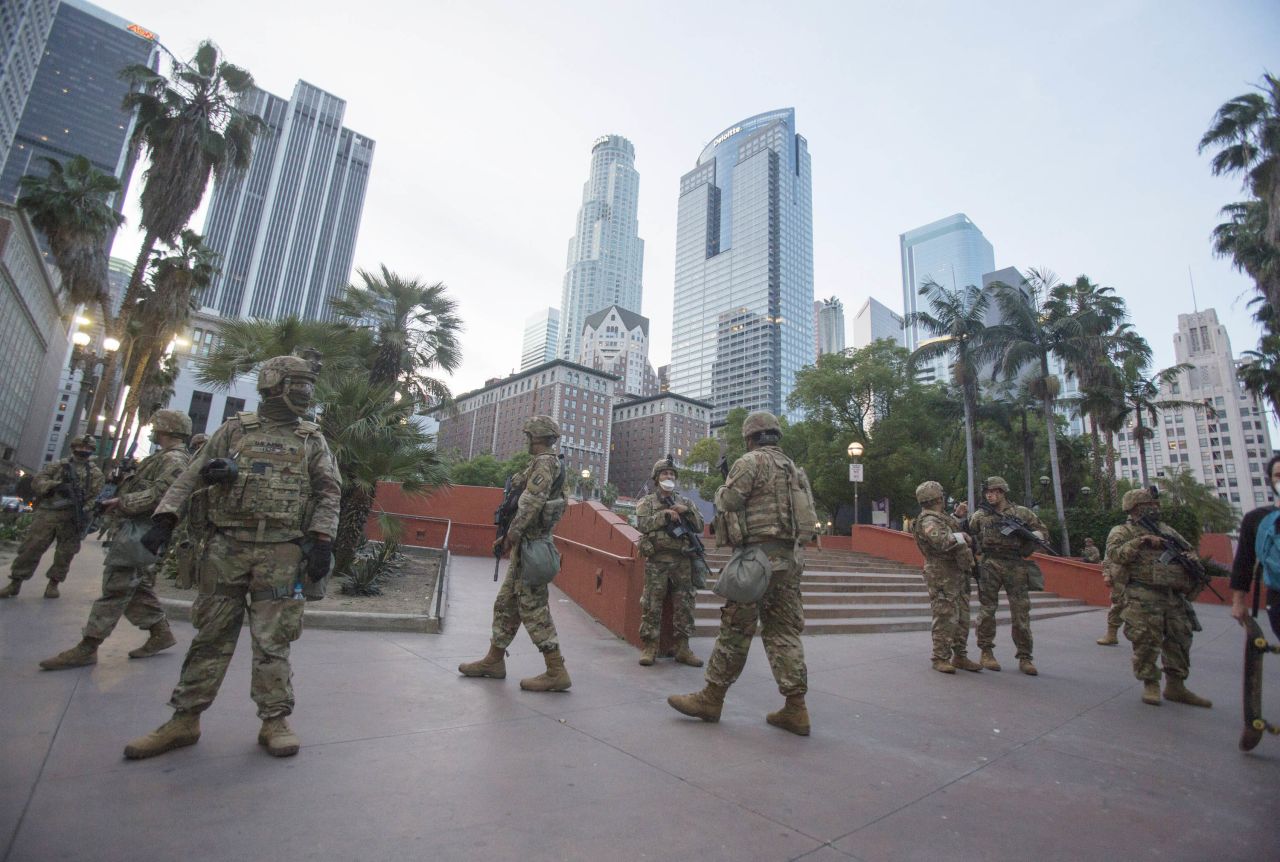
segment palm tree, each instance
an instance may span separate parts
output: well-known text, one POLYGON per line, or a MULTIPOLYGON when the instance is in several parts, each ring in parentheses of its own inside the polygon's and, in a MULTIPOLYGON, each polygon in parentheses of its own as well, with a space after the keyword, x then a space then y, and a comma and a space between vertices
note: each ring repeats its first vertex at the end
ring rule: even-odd
POLYGON ((253 319, 227 319, 220 323, 217 344, 196 365, 196 380, 202 384, 221 389, 229 387, 238 377, 252 373, 257 366, 271 357, 291 354, 295 349, 317 345, 325 345, 324 375, 340 376, 356 372, 364 374, 363 356, 372 351, 371 341, 365 333, 355 332, 340 324, 317 321, 303 321, 293 316, 273 320, 253 319))
POLYGON ((980 405, 979 412, 980 418, 988 419, 1012 436, 1015 430, 1014 419, 1019 420, 1017 433, 1023 462, 1023 500, 1025 505, 1032 506, 1035 498, 1032 484, 1035 435, 1028 425, 1028 412, 1035 409, 1038 401, 1025 385, 1019 385, 1014 381, 1002 381, 989 400, 980 405))
POLYGON ((1206 532, 1226 532, 1237 526, 1237 520, 1231 505, 1217 494, 1216 490, 1200 482, 1185 465, 1180 465, 1155 480, 1161 492, 1161 502, 1188 508, 1194 513, 1202 530, 1206 532))
POLYGON ((1179 364, 1148 375, 1149 360, 1139 355, 1131 355, 1122 362, 1120 368, 1120 394, 1122 399, 1118 404, 1118 416, 1126 425, 1131 417, 1134 422, 1133 436, 1139 448, 1140 481, 1144 487, 1148 484, 1147 441, 1154 437, 1154 427, 1162 410, 1188 408, 1207 411, 1211 417, 1216 414, 1207 402, 1168 398, 1160 398, 1161 389, 1170 387, 1177 382, 1180 376, 1195 367, 1189 364, 1179 364))
POLYGON ((16 204, 28 214, 33 224, 46 238, 64 289, 73 305, 99 305, 104 323, 110 319, 107 240, 124 219, 109 204, 111 196, 120 190, 120 182, 113 176, 96 170, 86 157, 76 156, 65 165, 56 159, 44 158, 49 170, 47 176, 26 175, 19 180, 20 194, 16 204))
POLYGON ((1246 361, 1238 367, 1237 376, 1251 394, 1257 399, 1267 398, 1271 403, 1273 412, 1280 420, 1280 334, 1270 334, 1263 337, 1257 351, 1244 351, 1246 361))
POLYGON ((1234 267, 1248 275, 1254 282, 1261 294, 1257 299, 1261 300, 1255 319, 1273 332, 1280 332, 1280 319, 1276 315, 1277 302, 1270 298, 1280 295, 1280 248, 1266 240, 1268 221, 1267 205, 1262 201, 1252 200, 1226 205, 1221 211, 1229 220, 1214 228, 1212 235, 1214 252, 1220 256, 1232 258, 1234 267))
POLYGON ((974 285, 968 285, 962 289, 949 289, 930 279, 921 284, 918 293, 927 299, 931 311, 916 311, 908 315, 904 326, 921 326, 934 338, 918 348, 910 355, 909 366, 912 373, 918 364, 948 356, 952 357, 951 371, 954 382, 960 388, 964 414, 968 506, 972 512, 975 506, 975 487, 974 421, 977 409, 979 365, 993 354, 985 342, 987 328, 984 322, 990 299, 982 289, 974 285))

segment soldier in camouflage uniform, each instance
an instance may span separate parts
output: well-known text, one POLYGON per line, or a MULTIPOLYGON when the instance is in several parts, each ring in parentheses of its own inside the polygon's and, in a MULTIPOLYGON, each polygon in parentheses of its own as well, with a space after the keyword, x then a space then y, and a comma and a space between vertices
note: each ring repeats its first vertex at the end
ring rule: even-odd
POLYGON ((1097 564, 1101 562, 1101 553, 1094 543, 1092 538, 1086 536, 1081 553, 1081 560, 1086 563, 1097 564))
POLYGON ((45 598, 59 598, 59 583, 66 579, 71 561, 78 552, 91 515, 89 511, 104 483, 103 474, 91 459, 96 447, 95 439, 88 435, 73 440, 71 444, 72 456, 46 465, 33 479, 32 487, 37 499, 35 513, 11 567, 10 582, 0 593, 0 599, 17 596, 23 582, 31 578, 41 558, 51 544, 56 543, 54 558, 47 573, 48 581, 44 594, 45 598))
MULTIPOLYGON (((1189 670, 1193 629, 1186 605, 1201 589, 1178 563, 1159 561, 1165 550, 1161 537, 1148 531, 1137 523, 1145 514, 1159 520, 1159 504, 1147 490, 1135 489, 1124 494, 1121 505, 1130 518, 1111 530, 1106 543, 1106 563, 1110 565, 1116 582, 1124 588, 1125 602, 1123 612, 1124 634, 1133 644, 1133 669, 1135 677, 1143 682, 1142 702, 1157 706, 1161 705, 1160 672, 1157 662, 1162 660, 1165 679, 1164 699, 1205 708, 1213 706, 1210 701, 1191 692, 1184 686, 1189 670)), ((1159 531, 1182 540, 1173 528, 1160 521, 1159 531)))
POLYGON ((725 482, 716 493, 717 537, 738 544, 758 544, 767 555, 773 570, 768 587, 759 601, 750 603, 727 600, 721 611, 721 627, 705 675, 705 687, 699 692, 668 697, 669 706, 684 714, 710 722, 718 722, 727 690, 741 674, 758 623, 762 625, 761 637, 778 687, 786 702, 783 708, 766 716, 767 723, 801 736, 810 734, 810 720, 805 702, 807 673, 801 636, 805 622, 800 585, 804 564, 802 545, 804 525, 798 524, 790 494, 790 477, 799 470, 780 448, 781 429, 776 417, 766 412, 754 412, 745 419, 742 431, 748 451, 734 463, 725 482))
MULTIPOLYGON (((198 542, 198 538, 192 533, 189 517, 189 506, 185 503, 178 513, 177 524, 168 544, 166 552, 157 572, 158 578, 177 582, 177 586, 182 589, 190 589, 194 584, 180 578, 180 570, 187 568, 182 556, 191 554, 191 550, 198 542)), ((200 450, 208 440, 208 435, 201 433, 192 436, 187 446, 188 452, 194 457, 198 455, 200 450)))
POLYGON ((688 542, 668 535, 667 525, 680 523, 682 515, 688 515, 693 530, 701 534, 704 522, 695 504, 677 492, 678 472, 669 457, 655 463, 651 475, 656 491, 642 498, 636 509, 637 529, 642 535, 639 545, 640 554, 645 558, 645 585, 641 600, 642 612, 640 635, 643 645, 639 664, 646 667, 654 664, 658 647, 663 604, 669 591, 673 600, 673 621, 676 637, 675 661, 694 667, 704 664, 690 649, 688 641, 694 630, 694 609, 696 590, 693 584, 694 559, 685 553, 688 542))
POLYGON ((932 615, 933 670, 953 675, 958 668, 974 672, 981 672, 981 666, 967 657, 967 639, 970 621, 970 577, 973 569, 972 538, 962 531, 960 524, 943 510, 945 499, 943 487, 937 481, 927 481, 916 487, 916 497, 922 508, 920 515, 913 523, 912 532, 919 549, 926 559, 923 575, 929 591, 932 615))
POLYGON ((998 671, 1002 669, 993 655, 1000 588, 1005 589, 1011 616, 1012 634, 1020 669, 1024 674, 1037 675, 1037 670, 1032 660, 1033 642, 1030 624, 1030 589, 1033 582, 1039 583, 1043 580, 1035 563, 1026 558, 1038 548, 1032 541, 1002 534, 999 527, 1000 515, 1012 515, 1024 523, 1043 540, 1047 537, 1047 529, 1032 510, 1007 501, 1008 483, 999 476, 987 479, 984 488, 984 498, 995 514, 981 508, 968 517, 968 530, 977 540, 981 555, 979 589, 980 610, 977 628, 977 643, 981 650, 980 663, 983 668, 998 671))
POLYGON ((549 537, 567 507, 563 467, 553 449, 560 435, 557 423, 550 416, 534 416, 523 425, 529 452, 533 457, 528 466, 513 478, 513 486, 520 490, 518 509, 504 538, 495 543, 495 553, 510 552, 511 558, 506 575, 494 603, 491 643, 487 654, 478 661, 461 664, 458 669, 464 676, 505 679, 505 652, 522 624, 545 660, 546 672, 520 681, 523 690, 543 692, 567 690, 572 685, 559 647, 556 629, 549 610, 549 584, 529 585, 521 577, 520 545, 522 540, 549 537))
POLYGON ((286 720, 294 708, 290 646, 301 634, 305 600, 324 596, 318 584, 328 575, 332 562, 332 537, 337 529, 341 485, 339 472, 318 424, 304 419, 312 403, 318 364, 293 355, 268 359, 260 368, 257 387, 262 399, 257 413, 240 413, 219 427, 158 505, 153 529, 143 540, 156 546, 169 541, 184 503, 191 502, 192 517, 206 522, 211 531, 196 576, 198 592, 191 611, 195 633, 169 704, 174 710, 173 719, 125 747, 126 758, 141 759, 197 742, 200 735, 199 715, 213 703, 235 650, 244 619, 248 616, 252 644, 251 695, 262 723, 257 740, 274 757, 295 755, 301 743, 286 720))
POLYGON ((139 559, 138 536, 142 524, 147 523, 162 497, 188 464, 189 456, 184 446, 191 433, 191 419, 178 410, 158 410, 151 417, 152 440, 161 449, 142 461, 135 472, 119 484, 116 496, 103 502, 109 523, 112 544, 104 561, 102 594, 93 604, 80 643, 54 657, 40 662, 40 666, 49 671, 96 664, 98 646, 110 635, 122 616, 135 625, 148 631, 150 636, 143 645, 129 652, 129 658, 147 658, 177 643, 167 622, 163 608, 154 591, 155 564, 135 565, 139 559))
POLYGON ((1110 646, 1119 644, 1117 636, 1123 621, 1123 613, 1125 605, 1125 590, 1123 584, 1117 581, 1115 577, 1115 564, 1103 561, 1102 566, 1102 573, 1104 584, 1110 588, 1110 604, 1107 615, 1107 633, 1095 641, 1099 645, 1110 646))

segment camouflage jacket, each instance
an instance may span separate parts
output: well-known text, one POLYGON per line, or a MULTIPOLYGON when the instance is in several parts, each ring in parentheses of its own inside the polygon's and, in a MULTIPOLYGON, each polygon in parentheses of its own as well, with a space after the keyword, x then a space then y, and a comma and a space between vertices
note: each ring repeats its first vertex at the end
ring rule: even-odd
MULTIPOLYGON (((1162 564, 1159 559, 1165 552, 1163 547, 1154 547, 1144 542, 1144 537, 1151 534, 1130 519, 1110 530, 1106 545, 1105 565, 1109 566, 1115 583, 1122 585, 1142 585, 1171 588, 1177 592, 1190 593, 1194 585, 1185 570, 1173 560, 1162 564)), ((1160 522, 1159 526, 1162 531, 1181 540, 1181 536, 1170 525, 1160 522)))
POLYGON ((797 538, 791 506, 790 487, 785 465, 795 465, 778 446, 762 446, 747 452, 734 463, 724 484, 716 491, 715 504, 718 511, 731 517, 738 515, 742 530, 742 542, 748 544, 772 541, 794 542, 797 538))
POLYGON ((73 456, 46 465, 32 480, 32 489, 37 498, 37 506, 40 511, 72 513, 73 504, 70 498, 55 494, 56 489, 67 481, 67 470, 73 471, 80 484, 87 510, 93 503, 104 485, 104 477, 100 469, 92 461, 78 462, 73 456))
POLYGON ((967 543, 955 537, 961 533, 960 524, 951 516, 944 512, 924 509, 912 524, 912 532, 918 547, 926 559, 925 568, 926 573, 951 574, 962 573, 967 574, 973 568, 974 557, 967 543))
POLYGON ((1096 547, 1086 546, 1081 553, 1081 558, 1083 562, 1095 564, 1101 562, 1101 555, 1099 551, 1096 547))
POLYGON ((559 458, 554 452, 535 455, 527 467, 513 478, 513 485, 521 489, 517 511, 508 530, 508 535, 517 545, 521 539, 541 538, 550 534, 564 513, 567 506, 567 492, 561 472, 563 468, 559 458), (552 490, 558 476, 561 480, 559 489, 553 495, 552 490))
POLYGON ((153 454, 141 461, 135 471, 121 481, 116 493, 119 503, 115 512, 126 518, 150 517, 171 486, 187 466, 190 457, 183 444, 179 443, 153 454))
POLYGON ((696 532, 701 533, 705 522, 693 501, 674 491, 668 498, 657 492, 645 496, 638 504, 636 510, 636 528, 643 534, 640 549, 641 554, 645 556, 665 555, 673 556, 682 554, 687 545, 686 541, 671 537, 667 531, 668 520, 663 512, 677 505, 684 505, 688 510, 687 516, 696 532))
POLYGON ((1001 557, 1026 557, 1038 550, 1036 543, 1013 536, 1005 536, 1000 531, 1001 516, 1011 515, 1026 524, 1029 529, 1047 536, 1049 530, 1030 508, 1006 502, 996 515, 989 513, 980 508, 968 517, 968 531, 977 539, 980 551, 984 556, 1001 557))

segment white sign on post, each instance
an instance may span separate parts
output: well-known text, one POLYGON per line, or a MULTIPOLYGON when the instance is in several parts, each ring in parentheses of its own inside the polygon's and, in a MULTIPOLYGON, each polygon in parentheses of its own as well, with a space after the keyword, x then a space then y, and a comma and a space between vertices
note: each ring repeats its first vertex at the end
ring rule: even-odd
POLYGON ((863 476, 863 464, 859 463, 851 463, 849 466, 849 482, 859 482, 864 481, 863 476))

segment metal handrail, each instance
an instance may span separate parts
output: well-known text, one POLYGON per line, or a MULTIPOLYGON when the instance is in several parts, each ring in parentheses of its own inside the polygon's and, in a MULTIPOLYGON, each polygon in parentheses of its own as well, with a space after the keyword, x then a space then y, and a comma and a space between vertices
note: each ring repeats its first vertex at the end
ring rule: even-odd
POLYGON ((552 535, 555 540, 607 557, 621 564, 632 562, 636 560, 636 556, 623 556, 612 553, 599 548, 562 537, 552 535))
POLYGON ((446 530, 442 549, 448 549, 452 525, 452 520, 447 518, 443 518, 382 510, 379 513, 401 518, 407 518, 416 520, 442 523, 446 523, 446 530))

